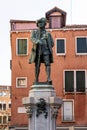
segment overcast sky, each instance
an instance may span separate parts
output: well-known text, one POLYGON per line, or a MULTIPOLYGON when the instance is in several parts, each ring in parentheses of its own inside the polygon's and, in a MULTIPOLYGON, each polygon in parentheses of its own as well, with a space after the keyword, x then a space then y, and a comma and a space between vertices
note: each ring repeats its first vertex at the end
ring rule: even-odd
POLYGON ((56 6, 57 7, 67 12, 67 15, 66 24, 87 24, 87 0, 0 0, 0 85, 11 85, 11 77, 10 62, 11 56, 10 39, 10 21, 11 19, 20 20, 36 20, 40 18, 45 16, 45 13, 56 6))

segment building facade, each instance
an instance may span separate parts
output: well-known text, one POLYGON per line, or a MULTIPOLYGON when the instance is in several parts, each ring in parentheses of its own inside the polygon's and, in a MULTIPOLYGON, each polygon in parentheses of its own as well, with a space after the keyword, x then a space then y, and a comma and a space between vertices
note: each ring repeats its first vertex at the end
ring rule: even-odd
POLYGON ((11 117, 11 98, 10 95, 11 97, 10 93, 11 87, 9 86, 0 86, 0 130, 8 130, 10 125, 11 117))
MULTIPOLYGON (((54 40, 54 49, 53 47, 54 62, 51 66, 51 76, 56 92, 57 96, 61 97, 63 100, 63 104, 61 109, 59 112, 57 122, 57 126, 56 128, 60 130, 86 130, 87 128, 87 25, 66 25, 66 12, 56 7, 55 7, 44 14, 47 20, 47 24, 46 26, 47 30, 51 33, 54 40)), ((33 29, 37 29, 36 22, 34 21, 12 20, 10 20, 11 31, 10 32, 11 48, 12 56, 11 60, 12 84, 12 115, 11 122, 12 128, 16 130, 23 129, 23 128, 27 130, 28 118, 26 114, 25 113, 25 109, 23 105, 22 104, 22 98, 28 96, 29 91, 30 87, 33 83, 34 79, 34 64, 29 64, 28 62, 32 46, 32 43, 30 39, 31 32, 33 29)), ((46 73, 45 75, 44 65, 42 64, 41 68, 40 77, 40 81, 43 81, 43 76, 46 80, 46 73)))

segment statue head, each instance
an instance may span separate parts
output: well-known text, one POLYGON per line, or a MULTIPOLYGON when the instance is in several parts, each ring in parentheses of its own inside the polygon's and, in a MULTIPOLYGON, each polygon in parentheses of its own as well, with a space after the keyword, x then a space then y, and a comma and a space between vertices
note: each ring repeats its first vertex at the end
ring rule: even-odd
POLYGON ((45 26, 46 24, 46 20, 47 22, 46 18, 42 18, 36 21, 37 26, 38 28, 38 23, 44 23, 45 26))

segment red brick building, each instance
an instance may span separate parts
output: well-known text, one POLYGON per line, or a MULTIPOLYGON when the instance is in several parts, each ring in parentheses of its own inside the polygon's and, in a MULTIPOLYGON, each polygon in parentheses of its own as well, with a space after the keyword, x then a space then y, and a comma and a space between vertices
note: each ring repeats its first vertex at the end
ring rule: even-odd
MULTIPOLYGON (((48 31, 52 34, 54 41, 53 56, 54 54, 54 62, 51 67, 52 71, 51 72, 51 76, 57 95, 63 99, 63 104, 58 116, 57 123, 57 129, 62 130, 71 130, 69 129, 78 130, 86 130, 87 128, 87 25, 69 25, 71 26, 66 25, 66 12, 56 7, 55 7, 44 14, 47 19, 47 25, 46 27, 48 31)), ((11 43, 11 47, 12 57, 11 61, 12 83, 12 115, 11 124, 13 128, 13 129, 17 130, 22 129, 22 128, 27 129, 28 119, 27 115, 25 113, 25 109, 23 105, 22 104, 22 98, 28 96, 29 91, 30 87, 33 83, 34 79, 34 64, 28 64, 28 60, 30 55, 30 51, 32 47, 32 44, 30 38, 31 32, 33 29, 37 29, 35 21, 10 20, 11 30, 10 35, 11 43)), ((44 65, 41 66, 40 81, 43 81, 43 77, 46 78, 46 75, 44 69, 44 65)))

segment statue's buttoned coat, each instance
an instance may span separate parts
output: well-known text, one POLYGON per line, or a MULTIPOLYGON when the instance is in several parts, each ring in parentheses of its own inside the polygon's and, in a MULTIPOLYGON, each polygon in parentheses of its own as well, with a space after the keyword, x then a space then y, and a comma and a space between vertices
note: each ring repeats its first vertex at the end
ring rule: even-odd
MULTIPOLYGON (((31 63, 35 62, 36 54, 36 52, 38 41, 40 38, 40 33, 39 29, 37 30, 33 30, 31 34, 31 40, 33 43, 33 48, 32 48, 29 60, 29 63, 31 63)), ((53 55, 52 48, 54 45, 53 39, 50 33, 46 31, 46 39, 50 53, 51 54, 50 57, 50 63, 53 63, 53 55)))

